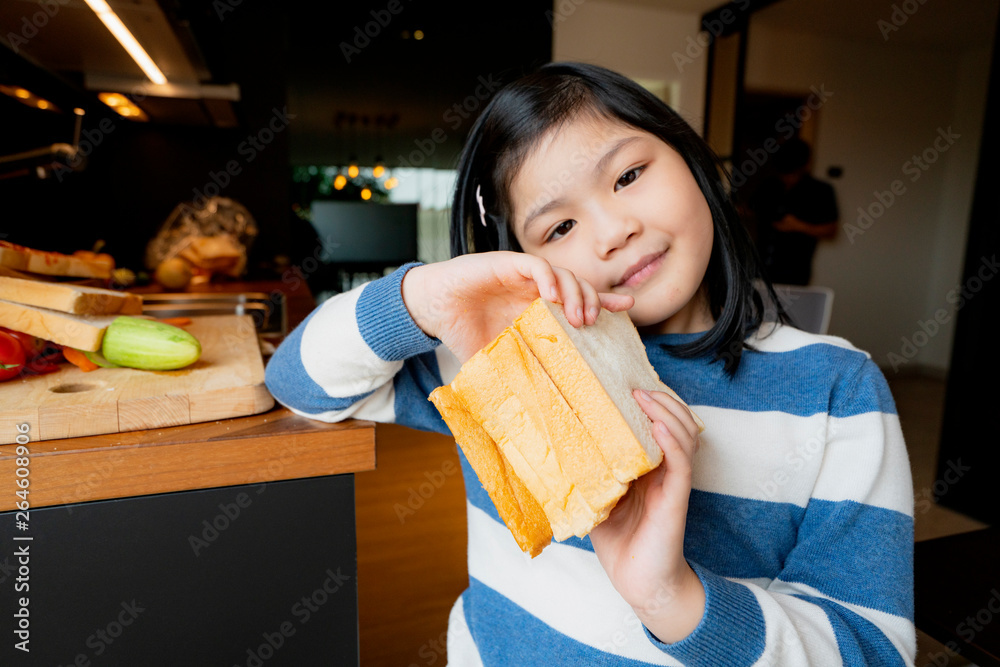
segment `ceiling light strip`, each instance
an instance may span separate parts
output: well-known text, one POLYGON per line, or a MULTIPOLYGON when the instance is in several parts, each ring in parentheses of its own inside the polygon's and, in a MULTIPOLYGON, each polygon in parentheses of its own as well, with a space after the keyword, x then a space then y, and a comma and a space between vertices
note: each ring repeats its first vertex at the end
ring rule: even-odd
POLYGON ((97 15, 151 81, 155 84, 161 85, 167 82, 166 78, 147 53, 121 21, 117 15, 109 6, 105 0, 85 0, 87 4, 97 15))

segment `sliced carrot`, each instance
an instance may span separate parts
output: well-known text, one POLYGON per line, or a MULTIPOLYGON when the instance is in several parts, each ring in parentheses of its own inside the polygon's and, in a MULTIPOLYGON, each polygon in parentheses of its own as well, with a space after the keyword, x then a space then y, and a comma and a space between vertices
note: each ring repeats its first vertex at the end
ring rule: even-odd
POLYGON ((80 351, 76 349, 68 347, 64 347, 62 352, 66 360, 78 367, 84 372, 90 372, 101 367, 91 361, 80 351))
POLYGON ((166 324, 179 327, 190 325, 192 322, 191 318, 187 317, 173 317, 169 318, 162 318, 157 321, 159 321, 166 324))

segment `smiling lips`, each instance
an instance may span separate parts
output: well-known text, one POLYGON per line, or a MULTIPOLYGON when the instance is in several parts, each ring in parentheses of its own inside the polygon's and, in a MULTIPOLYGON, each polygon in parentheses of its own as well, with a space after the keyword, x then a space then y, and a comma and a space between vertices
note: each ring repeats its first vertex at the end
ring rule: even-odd
POLYGON ((635 286, 643 282, 658 269, 661 265, 667 251, 645 255, 623 275, 616 287, 630 287, 635 286))

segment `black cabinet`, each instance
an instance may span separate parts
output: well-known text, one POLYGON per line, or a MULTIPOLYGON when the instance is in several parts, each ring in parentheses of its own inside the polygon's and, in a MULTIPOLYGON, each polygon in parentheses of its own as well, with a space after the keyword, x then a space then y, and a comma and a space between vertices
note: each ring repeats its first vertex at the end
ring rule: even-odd
POLYGON ((71 665, 251 667, 358 665, 357 576, 353 474, 341 475, 103 501, 31 510, 27 530, 19 530, 16 512, 0 513, 0 665, 71 665), (16 649, 18 624, 27 626, 29 654, 16 649))

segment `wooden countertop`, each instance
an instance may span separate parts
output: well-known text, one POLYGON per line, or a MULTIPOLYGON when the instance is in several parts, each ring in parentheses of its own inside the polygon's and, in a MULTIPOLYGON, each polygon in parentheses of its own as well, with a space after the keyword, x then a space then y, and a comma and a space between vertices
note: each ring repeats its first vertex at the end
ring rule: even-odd
MULTIPOLYGON (((375 469, 375 423, 353 420, 330 424, 301 417, 278 405, 267 412, 251 416, 165 428, 73 438, 36 441, 29 431, 28 498, 31 508, 162 493, 356 472, 375 469)), ((314 301, 304 281, 243 281, 214 284, 203 291, 281 291, 286 293, 290 330, 311 312, 314 301)), ((16 510, 17 470, 24 462, 18 460, 16 444, 0 446, 0 511, 16 510)), ((3 428, 16 429, 15 424, 2 424, 3 428)))

